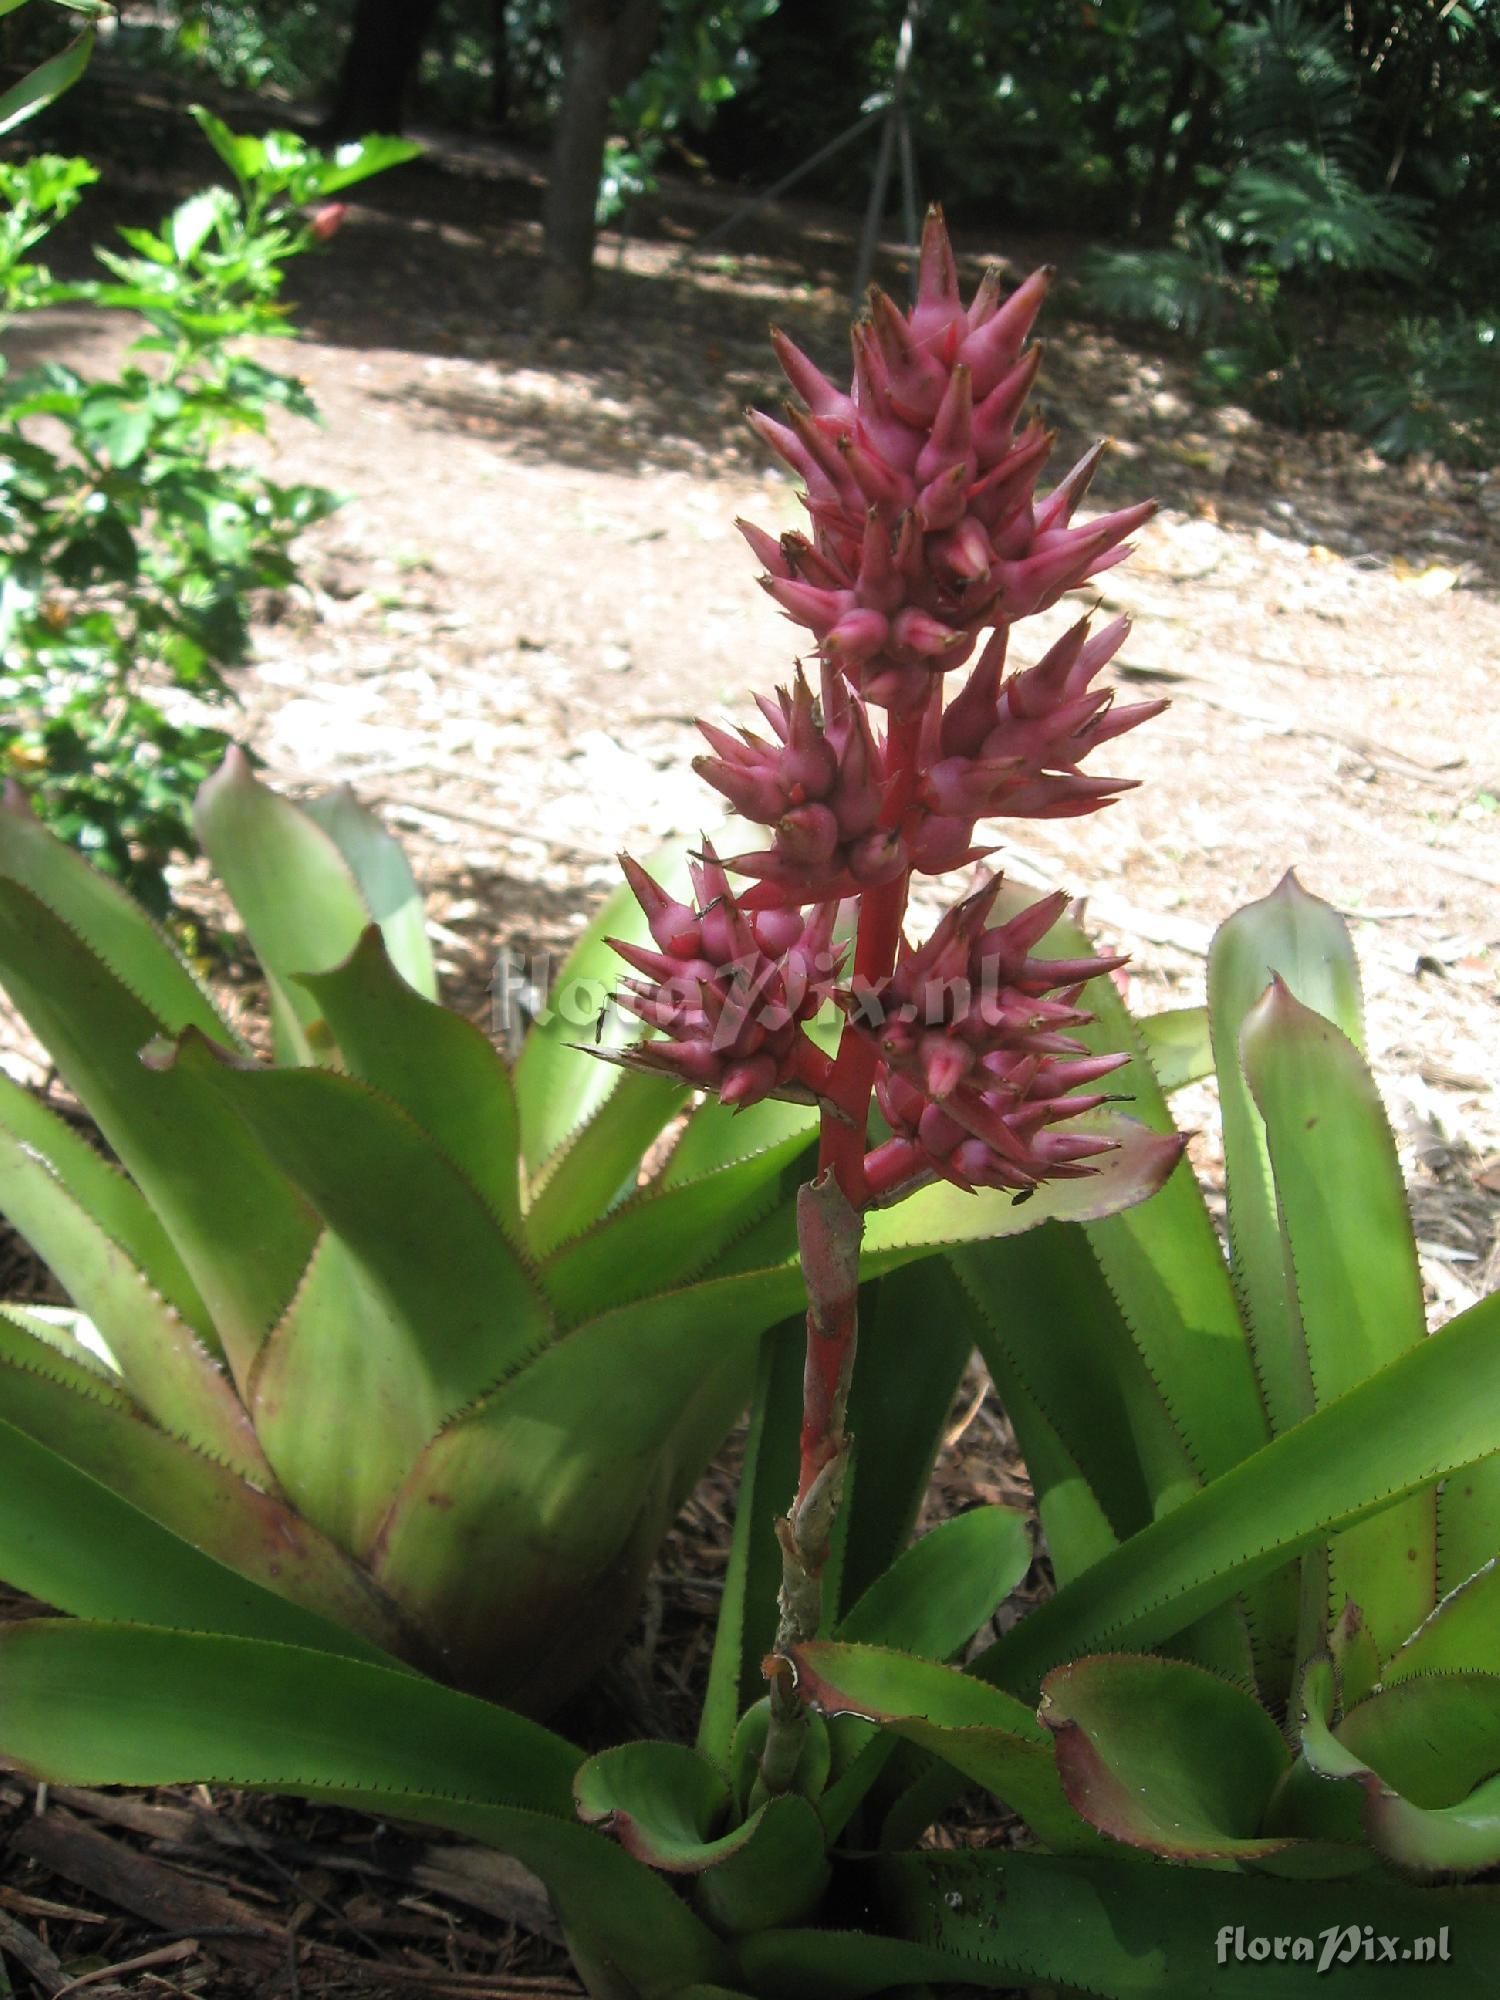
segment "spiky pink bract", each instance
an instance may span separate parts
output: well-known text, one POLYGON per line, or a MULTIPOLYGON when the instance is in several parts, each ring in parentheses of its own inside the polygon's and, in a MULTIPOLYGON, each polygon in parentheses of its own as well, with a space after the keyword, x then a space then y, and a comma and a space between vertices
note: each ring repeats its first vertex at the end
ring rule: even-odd
POLYGON ((765 566, 764 586, 869 701, 905 713, 926 701, 932 678, 964 663, 985 628, 1001 628, 1043 608, 1123 557, 1125 540, 1154 510, 1148 501, 1072 526, 1103 451, 1095 446, 1045 498, 1035 488, 1053 439, 1035 422, 1019 428, 1041 353, 1025 345, 1052 273, 1037 271, 1002 303, 993 272, 965 308, 942 215, 933 210, 924 229, 916 305, 905 315, 878 289, 853 333, 854 375, 850 391, 841 391, 783 334, 772 335, 784 370, 804 407, 790 407, 781 421, 755 413, 752 426, 803 480, 812 533, 771 537, 756 528, 744 530, 765 566))

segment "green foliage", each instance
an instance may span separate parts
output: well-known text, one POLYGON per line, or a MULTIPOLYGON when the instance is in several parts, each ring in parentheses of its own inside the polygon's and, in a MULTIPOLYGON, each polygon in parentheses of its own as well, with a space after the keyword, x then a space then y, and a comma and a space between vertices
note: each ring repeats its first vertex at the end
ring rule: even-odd
MULTIPOLYGON (((1451 1957, 1424 1966, 1424 1993, 1468 1991, 1500 1943, 1482 1898, 1425 1882, 1497 1864, 1500 1299, 1427 1336, 1395 1149, 1361 1056, 1358 975, 1340 919, 1289 881, 1221 930, 1210 961, 1209 1017, 1224 1109, 1233 1284, 1197 1193, 1181 1174, 1144 1207, 1015 1235, 1031 1207, 989 1212, 1008 1238, 867 1285, 849 1421, 858 1442, 820 1637, 796 1650, 801 1691, 817 1708, 785 1794, 757 1782, 767 1703, 757 1695, 779 1560, 772 1514, 795 1466, 801 1405, 799 1329, 773 1325, 799 1289, 793 1265, 769 1261, 810 1125, 793 1106, 694 1113, 671 1164, 639 1191, 635 1166, 680 1095, 664 1085, 649 1118, 631 1087, 651 1080, 586 1063, 555 1021, 534 1028, 513 1074, 472 1030, 422 996, 432 972, 395 851, 348 804, 311 818, 265 791, 238 765, 207 789, 201 823, 264 959, 287 1068, 249 1066, 138 910, 29 822, 1 821, 0 967, 129 1170, 129 1181, 21 1091, 0 1099, 0 1199, 73 1286, 77 1318, 0 1311, 0 1414, 17 1474, 0 1517, 4 1572, 76 1616, 13 1626, 0 1646, 4 1753, 62 1782, 152 1784, 201 1779, 334 1801, 493 1842, 542 1875, 589 1989, 603 2000, 875 1995, 916 1980, 980 1991, 1041 1984, 1116 1996, 1197 1994, 1219 1931, 1319 1936, 1336 1919, 1413 1939, 1448 1927, 1451 1957), (588 1575, 606 1576, 610 1607, 746 1392, 761 1355, 719 1627, 697 1746, 627 1741, 592 1754, 428 1674, 553 1697, 607 1645, 588 1575), (961 1669, 952 1666, 1031 1562, 1024 1520, 984 1507, 908 1539, 971 1339, 986 1354, 1026 1453, 1061 1590, 961 1669), (944 1856, 905 1850, 961 1783, 982 1786, 1026 1822, 1031 1849, 944 1856), (145 1070, 125 1057, 150 1020, 179 1030, 145 1070), (570 1619, 541 1586, 560 1570, 590 1609, 570 1619), (516 1666, 549 1616, 541 1685, 516 1666), (839 1910, 882 1910, 881 1929, 837 1929, 839 1910), (342 964, 298 977, 315 935, 342 964), (265 1298, 292 1286, 292 1305, 268 1338, 265 1298)), ((1167 1122, 1143 1047, 1182 1077, 1202 1073, 1202 1018, 1179 1012, 1136 1040, 1135 1107, 1151 1127, 1167 1122)), ((623 903, 583 939, 562 984, 589 977, 623 903)), ((1098 1036, 1132 1045, 1117 998, 1101 992, 1098 1036)), ((1279 1994, 1321 1991, 1311 1964, 1278 1967, 1279 1994)), ((1213 1990, 1256 1992, 1259 1966, 1230 1961, 1213 1990)), ((1360 1959, 1339 1969, 1352 1992, 1385 1990, 1360 1959)), ((877 1270, 896 1245, 871 1231, 877 1270)))
POLYGON ((1390 320, 1378 330, 1375 343, 1351 361, 1345 381, 1349 419, 1384 457, 1398 460, 1426 453, 1460 464, 1491 466, 1500 450, 1500 321, 1493 315, 1459 311, 1446 319, 1413 315, 1390 320))
POLYGON ((180 9, 156 10, 150 21, 132 25, 128 33, 128 53, 154 68, 165 64, 192 73, 206 73, 227 90, 272 91, 306 96, 325 82, 330 37, 347 19, 349 8, 339 0, 264 0, 253 8, 230 0, 186 0, 180 9))
POLYGON ((278 296, 286 263, 314 240, 300 209, 411 154, 399 141, 374 140, 321 156, 292 134, 238 137, 208 112, 197 119, 237 183, 193 195, 155 229, 123 228, 124 250, 98 250, 107 279, 64 286, 30 255, 96 176, 87 162, 46 156, 0 165, 0 298, 9 317, 65 303, 133 313, 144 325, 116 374, 91 377, 55 361, 0 376, 0 421, 5 439, 0 513, 0 771, 25 782, 40 813, 159 911, 168 900, 163 870, 171 855, 191 850, 190 802, 227 740, 201 708, 233 699, 226 673, 247 657, 251 594, 296 582, 295 538, 339 503, 322 487, 283 484, 233 461, 232 440, 265 429, 272 410, 315 417, 305 386, 248 353, 248 342, 290 331, 278 296), (197 705, 172 707, 170 689, 195 697, 197 705))
POLYGON ((775 12, 780 0, 736 0, 730 5, 704 7, 699 0, 680 0, 664 8, 661 40, 648 66, 615 102, 612 115, 620 130, 607 144, 597 206, 599 222, 613 220, 634 199, 656 188, 655 171, 670 146, 685 154, 683 132, 703 132, 719 106, 748 85, 757 67, 746 40, 756 26, 775 12))
MULTIPOLYGON (((74 32, 61 49, 47 56, 0 95, 0 137, 5 135, 46 107, 75 84, 87 66, 93 50, 97 22, 113 15, 110 0, 52 0, 52 4, 75 16, 74 32), (76 17, 83 17, 79 26, 76 17)), ((5 0, 0 7, 0 18, 14 16, 27 0, 5 0)))
MULTIPOLYGON (((794 1311, 801 1293, 788 1206, 813 1114, 782 1105, 776 1126, 706 1107, 686 1121, 679 1172, 660 1166, 662 1132, 684 1105, 680 1088, 591 1060, 562 1008, 533 1026, 511 1066, 474 1026, 438 1006, 418 892, 398 848, 346 796, 300 808, 262 787, 236 751, 198 797, 195 825, 255 947, 270 991, 276 1064, 255 1064, 137 904, 16 805, 0 810, 0 979, 99 1126, 118 1168, 18 1086, 0 1088, 0 1209, 46 1256, 74 1303, 54 1320, 0 1306, 0 1424, 32 1474, 0 1506, 0 1572, 78 1615, 200 1625, 390 1658, 534 1709, 559 1702, 618 1641, 671 1515, 751 1394, 762 1334, 794 1311), (49 1494, 46 1534, 30 1521, 29 1489, 49 1494)), ((1015 1533, 980 1540, 930 1536, 923 1580, 898 1566, 860 1615, 917 1646, 927 1630, 951 1653, 1005 1589, 964 1575, 965 1546, 1015 1569, 1015 1533)), ((940 1242, 1098 1208, 1099 1184, 1065 1181, 1019 1212, 1000 1194, 953 1206, 918 1200, 873 1246, 870 1271, 896 1270, 940 1242)), ((644 920, 627 891, 585 933, 558 983, 564 996, 592 983, 609 933, 644 938, 644 920)), ((906 1535, 947 1394, 926 1425, 890 1457, 905 1501, 874 1558, 879 1570, 906 1535)), ((1112 1199, 1139 1197, 1130 1142, 1112 1199)))
MULTIPOLYGON (((1210 391, 1240 397, 1288 424, 1339 421, 1361 429, 1382 454, 1396 459, 1424 450, 1475 461, 1493 444, 1492 414, 1500 383, 1492 344, 1460 308, 1384 319, 1391 286, 1426 296, 1473 286, 1474 249, 1444 259, 1439 214, 1456 221, 1458 188, 1472 185, 1455 143, 1447 149, 1448 172, 1426 154, 1416 193, 1394 187, 1424 85, 1417 77, 1400 107, 1404 131, 1392 160, 1384 125, 1391 79, 1365 61, 1345 25, 1317 19, 1296 0, 1274 0, 1247 18, 1226 22, 1206 63, 1217 79, 1218 157, 1194 162, 1194 187, 1178 210, 1172 244, 1094 250, 1084 263, 1085 292, 1099 311, 1164 327, 1205 342, 1203 382, 1210 391), (1348 338, 1348 317, 1371 334, 1348 338)), ((1449 61, 1476 57, 1485 31, 1466 13, 1449 61)), ((1470 109, 1493 122, 1496 94, 1480 89, 1470 109)), ((1403 45, 1400 27, 1380 60, 1403 45)))

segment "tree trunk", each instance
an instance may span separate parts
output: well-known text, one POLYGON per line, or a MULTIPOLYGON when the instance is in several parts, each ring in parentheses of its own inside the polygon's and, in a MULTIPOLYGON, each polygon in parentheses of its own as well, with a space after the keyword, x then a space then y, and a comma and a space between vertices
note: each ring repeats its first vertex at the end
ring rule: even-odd
POLYGON ((1187 55, 1178 68, 1159 119, 1152 155, 1133 220, 1136 232, 1153 232, 1174 218, 1163 213, 1168 163, 1172 148, 1176 122, 1191 102, 1194 77, 1198 66, 1196 58, 1187 55))
POLYGON ((503 131, 509 126, 511 114, 511 70, 505 0, 490 0, 491 81, 489 111, 491 121, 503 131))
POLYGON ((622 6, 607 0, 569 0, 564 31, 564 85, 554 138, 543 215, 545 266, 541 304, 546 317, 570 318, 582 310, 589 296, 596 233, 595 210, 612 98, 644 67, 654 45, 658 15, 656 0, 625 0, 622 6))
POLYGON ((402 129, 407 91, 440 0, 356 0, 351 32, 332 105, 320 129, 321 136, 333 140, 356 138, 372 132, 399 133, 402 129))

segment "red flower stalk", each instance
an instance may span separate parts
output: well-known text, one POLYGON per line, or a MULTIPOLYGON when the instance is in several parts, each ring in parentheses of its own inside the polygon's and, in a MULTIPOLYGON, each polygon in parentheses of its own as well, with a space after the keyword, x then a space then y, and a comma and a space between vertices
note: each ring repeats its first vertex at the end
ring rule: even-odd
POLYGON ((722 862, 708 849, 693 870, 695 904, 677 904, 633 860, 623 863, 656 946, 615 945, 634 972, 618 999, 652 1033, 617 1059, 674 1075, 739 1110, 773 1094, 821 1106, 819 1171, 799 1202, 799 1239, 810 1304, 801 1465, 796 1501, 780 1529, 784 1558, 781 1629, 770 1665, 772 1724, 761 1773, 771 1791, 790 1783, 804 1719, 786 1655, 818 1626, 821 1580, 848 1450, 842 1422, 854 1357, 861 1215, 934 1179, 1027 1197, 1045 1182, 1093 1174, 1112 1140, 1065 1124, 1108 1100, 1095 1086, 1128 1059, 1090 1053, 1074 1032, 1093 1018, 1081 1003, 1088 983, 1124 963, 1110 956, 1047 960, 1034 951, 1066 906, 1061 892, 991 925, 999 877, 962 898, 920 946, 901 933, 912 873, 945 874, 991 851, 973 843, 982 820, 1083 815, 1107 805, 1135 781, 1082 771, 1092 752, 1161 711, 1159 700, 1118 707, 1098 679, 1128 630, 1120 620, 1093 634, 1086 616, 1029 667, 1010 664, 1008 628, 1125 556, 1127 536, 1154 511, 1149 501, 1076 525, 1073 518, 1103 454, 1097 446, 1044 497, 1035 490, 1053 438, 1021 418, 1041 352, 1025 344, 1051 275, 1038 271, 1005 299, 993 270, 965 307, 942 217, 933 210, 923 235, 916 306, 904 314, 878 290, 854 334, 854 382, 845 393, 779 332, 772 339, 801 406, 751 423, 803 479, 811 532, 774 536, 742 523, 772 596, 817 642, 817 693, 800 665, 790 686, 758 701, 769 735, 700 723, 710 750, 695 767, 767 840, 722 862), (831 995, 846 1016, 835 1056, 814 1045, 805 1025, 831 995), (858 916, 846 985, 835 922, 851 906, 858 916), (945 707, 945 676, 969 660, 984 633, 992 636, 945 707), (871 1146, 870 1115, 877 1104, 891 1133, 871 1146))

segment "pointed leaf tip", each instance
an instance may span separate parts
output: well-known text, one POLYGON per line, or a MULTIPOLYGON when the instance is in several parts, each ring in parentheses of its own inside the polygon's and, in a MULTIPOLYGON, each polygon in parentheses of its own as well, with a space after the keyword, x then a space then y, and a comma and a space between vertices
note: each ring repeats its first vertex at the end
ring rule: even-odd
POLYGON ((174 1070, 190 1049, 200 1045, 209 1057, 224 1068, 241 1071, 258 1071, 263 1067, 255 1058, 226 1048, 190 1024, 175 1036, 157 1036, 145 1043, 138 1052, 138 1058, 143 1066, 154 1073, 164 1074, 174 1070))

